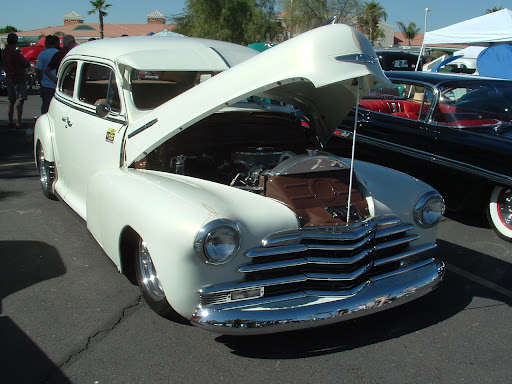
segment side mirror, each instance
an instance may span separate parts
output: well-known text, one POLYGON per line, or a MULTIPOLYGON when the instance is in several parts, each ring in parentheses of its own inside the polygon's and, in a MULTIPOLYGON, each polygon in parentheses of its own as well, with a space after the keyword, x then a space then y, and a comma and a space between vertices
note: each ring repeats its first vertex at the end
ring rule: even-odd
POLYGON ((103 118, 107 116, 112 110, 111 106, 108 103, 104 102, 100 102, 96 107, 96 112, 99 117, 103 118))

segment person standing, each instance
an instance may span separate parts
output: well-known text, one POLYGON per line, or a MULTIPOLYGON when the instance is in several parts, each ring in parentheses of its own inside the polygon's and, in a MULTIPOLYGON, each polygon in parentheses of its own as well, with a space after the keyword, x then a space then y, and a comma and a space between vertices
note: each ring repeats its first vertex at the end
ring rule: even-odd
MULTIPOLYGON (((59 40, 58 36, 47 35, 45 39, 45 45, 46 49, 39 54, 36 65, 36 73, 41 85, 40 92, 41 100, 42 98, 41 114, 44 114, 48 112, 49 106, 55 92, 56 87, 56 83, 44 72, 48 64, 54 55, 58 52, 59 40)), ((56 77, 56 73, 55 70, 51 73, 56 77)))
POLYGON ((16 127, 20 129, 24 103, 27 98, 27 81, 26 70, 30 67, 30 63, 17 48, 18 36, 14 33, 9 33, 7 39, 7 47, 3 50, 1 55, 6 77, 8 96, 8 109, 9 127, 15 127, 13 119, 15 105, 16 105, 17 115, 16 127))
POLYGON ((63 38, 63 48, 59 52, 55 53, 46 67, 44 71, 53 82, 57 83, 56 75, 51 72, 54 71, 57 73, 61 62, 66 55, 71 49, 77 45, 74 36, 70 35, 65 35, 63 38))

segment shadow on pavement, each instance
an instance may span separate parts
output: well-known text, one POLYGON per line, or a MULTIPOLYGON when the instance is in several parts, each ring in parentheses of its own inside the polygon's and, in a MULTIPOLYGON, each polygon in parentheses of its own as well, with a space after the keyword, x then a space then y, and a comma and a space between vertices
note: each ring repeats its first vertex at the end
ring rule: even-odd
POLYGON ((234 354, 258 359, 291 359, 325 355, 359 348, 403 336, 432 326, 454 316, 466 308, 472 301, 474 297, 486 297, 512 306, 512 265, 508 263, 481 253, 438 239, 438 247, 433 254, 448 265, 444 280, 438 288, 429 294, 412 302, 381 313, 320 328, 274 335, 267 335, 240 337, 222 335, 216 338, 217 342, 225 344, 234 354))
MULTIPOLYGON (((2 310, 2 300, 12 294, 33 285, 62 275, 66 273, 66 269, 56 249, 45 243, 33 241, 0 241, 0 314, 2 310)), ((0 383, 32 383, 45 382, 50 376, 58 383, 69 383, 61 371, 29 337, 7 316, 0 316, 0 383)))

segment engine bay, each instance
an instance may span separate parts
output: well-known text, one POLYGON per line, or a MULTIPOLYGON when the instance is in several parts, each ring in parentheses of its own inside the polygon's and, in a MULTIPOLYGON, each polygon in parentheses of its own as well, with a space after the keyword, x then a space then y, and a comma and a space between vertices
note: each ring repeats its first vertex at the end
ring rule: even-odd
POLYGON ((280 201, 297 214, 303 226, 336 225, 367 219, 370 215, 368 204, 356 177, 354 176, 350 199, 351 203, 348 207, 350 176, 350 166, 339 158, 319 152, 319 146, 307 123, 293 115, 281 113, 235 113, 218 113, 185 130, 157 148, 141 161, 134 163, 133 167, 163 171, 208 180, 241 189, 280 201))

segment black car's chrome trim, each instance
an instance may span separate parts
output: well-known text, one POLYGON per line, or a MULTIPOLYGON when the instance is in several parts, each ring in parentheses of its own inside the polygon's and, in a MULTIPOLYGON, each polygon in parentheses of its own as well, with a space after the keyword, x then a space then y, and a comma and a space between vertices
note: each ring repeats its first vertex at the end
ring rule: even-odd
POLYGON ((409 155, 416 158, 434 163, 435 164, 448 167, 482 177, 488 180, 499 184, 512 185, 512 176, 509 176, 488 170, 469 164, 442 156, 415 149, 398 144, 392 143, 364 135, 358 132, 358 140, 361 142, 397 152, 401 154, 409 155))
POLYGON ((109 116, 102 118, 95 112, 95 110, 92 111, 86 108, 85 108, 74 102, 69 101, 56 94, 55 93, 54 98, 57 100, 67 106, 78 111, 94 116, 103 120, 105 120, 120 124, 124 124, 126 123, 125 119, 120 119, 109 116))

